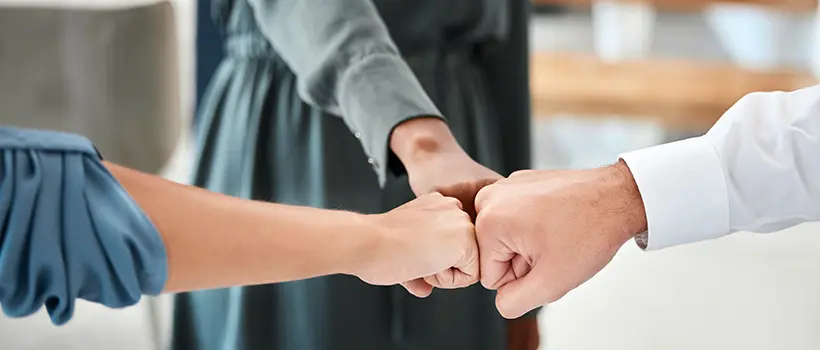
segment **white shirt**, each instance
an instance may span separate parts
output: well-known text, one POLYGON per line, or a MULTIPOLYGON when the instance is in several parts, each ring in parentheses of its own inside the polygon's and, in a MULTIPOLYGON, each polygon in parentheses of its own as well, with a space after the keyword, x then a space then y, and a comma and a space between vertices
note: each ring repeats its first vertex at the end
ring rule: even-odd
POLYGON ((645 205, 648 226, 647 251, 720 237, 736 231, 769 232, 778 231, 803 222, 820 220, 820 85, 792 92, 753 93, 744 97, 728 110, 704 136, 689 139, 631 152, 621 155, 633 174, 645 205))

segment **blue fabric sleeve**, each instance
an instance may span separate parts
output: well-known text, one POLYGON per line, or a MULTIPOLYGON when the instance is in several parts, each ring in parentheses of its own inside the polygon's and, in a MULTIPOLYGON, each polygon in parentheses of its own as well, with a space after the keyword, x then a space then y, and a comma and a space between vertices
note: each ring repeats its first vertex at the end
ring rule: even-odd
POLYGON ((54 324, 64 324, 72 318, 76 299, 83 299, 114 308, 124 307, 138 303, 142 294, 155 295, 162 291, 167 277, 167 262, 164 244, 156 228, 135 202, 101 163, 100 158, 90 141, 83 137, 71 134, 0 126, 0 304, 6 316, 19 317, 30 315, 45 305, 54 324))

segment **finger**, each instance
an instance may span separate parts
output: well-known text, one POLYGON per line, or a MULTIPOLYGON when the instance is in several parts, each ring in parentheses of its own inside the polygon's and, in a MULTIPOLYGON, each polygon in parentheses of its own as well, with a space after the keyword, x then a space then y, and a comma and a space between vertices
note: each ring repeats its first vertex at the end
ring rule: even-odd
POLYGON ((448 197, 453 199, 456 205, 459 209, 463 211, 464 209, 464 207, 462 201, 455 197, 448 197))
POLYGON ((521 278, 525 276, 530 272, 531 268, 531 264, 526 260, 524 256, 520 255, 516 255, 512 260, 511 266, 513 271, 516 278, 521 278))
POLYGON ((498 289, 509 283, 525 276, 529 273, 531 269, 531 265, 527 262, 524 256, 516 254, 510 262, 509 267, 506 273, 498 280, 495 283, 492 287, 486 287, 489 289, 498 289))
POLYGON ((395 209, 403 209, 423 207, 428 206, 432 204, 439 203, 440 198, 443 197, 440 193, 432 193, 428 194, 422 195, 414 199, 404 203, 395 209))
POLYGON ((429 199, 427 200, 433 201, 437 201, 446 196, 439 192, 431 192, 429 193, 418 197, 420 198, 429 199))
POLYGON ((408 281, 401 284, 408 292, 417 297, 422 298, 426 298, 432 293, 433 287, 422 279, 413 279, 415 280, 408 281))
POLYGON ((489 178, 477 181, 477 182, 470 184, 468 188, 464 188, 462 192, 463 192, 459 197, 464 205, 463 210, 470 215, 471 220, 475 220, 477 215, 476 202, 476 198, 482 189, 498 181, 501 177, 500 176, 497 178, 489 178))
POLYGON ((476 190, 480 191, 481 189, 485 187, 493 184, 504 179, 504 177, 500 175, 496 174, 497 176, 490 178, 486 178, 481 180, 477 182, 478 187, 476 190))
POLYGON ((462 287, 473 284, 479 280, 480 276, 480 253, 474 232, 474 226, 470 225, 472 229, 470 237, 470 241, 466 251, 458 262, 454 265, 452 270, 454 274, 453 284, 462 287))
MULTIPOLYGON (((454 276, 452 279, 452 288, 464 288, 472 285, 479 281, 479 275, 478 271, 471 271, 467 272, 460 269, 456 269, 452 271, 454 276)), ((478 266, 478 264, 475 265, 478 266)))
POLYGON ((448 284, 443 282, 449 279, 445 272, 442 272, 435 275, 427 276, 423 278, 424 281, 435 288, 450 289, 445 286, 448 284))
POLYGON ((511 174, 510 174, 509 178, 522 179, 528 178, 531 177, 539 175, 539 171, 535 170, 528 169, 526 170, 522 170, 516 171, 511 174))
POLYGON ((436 188, 437 192, 447 197, 453 198, 458 201, 458 208, 463 211, 471 215, 471 222, 474 215, 474 210, 472 209, 475 192, 469 184, 458 184, 456 185, 436 188))
POLYGON ((433 275, 423 277, 424 281, 435 288, 446 289, 450 289, 457 288, 454 285, 455 275, 454 270, 451 268, 433 275))
POLYGON ((478 276, 469 274, 457 269, 449 269, 431 276, 424 277, 425 282, 436 288, 445 289, 451 289, 464 288, 470 286, 478 281, 478 276))
POLYGON ((510 282, 499 289, 496 298, 496 306, 500 314, 507 319, 513 319, 518 318, 530 311, 546 303, 548 299, 548 294, 551 292, 543 282, 544 278, 534 271, 523 277, 510 282))
POLYGON ((559 175, 568 170, 521 170, 514 173, 510 175, 508 179, 513 180, 513 182, 529 181, 552 177, 559 175))
MULTIPOLYGON (((513 281, 518 278, 515 273, 514 268, 513 270, 510 262, 504 264, 505 271, 499 273, 500 277, 486 277, 485 278, 483 274, 481 280, 483 286, 487 289, 492 290, 496 290, 513 281)), ((499 266, 499 270, 501 269, 499 266)))
POLYGON ((486 226, 482 227, 480 217, 476 226, 479 230, 484 229, 484 231, 477 231, 480 261, 479 266, 481 284, 487 289, 494 290, 516 278, 514 270, 512 268, 512 261, 517 254, 510 249, 502 242, 493 236, 486 226))
POLYGON ((479 190, 474 199, 474 209, 478 215, 486 205, 493 189, 495 185, 488 185, 479 190))
MULTIPOLYGON (((441 208, 445 208, 449 209, 449 205, 455 205, 459 210, 463 210, 461 201, 456 197, 448 193, 440 191, 431 193, 435 195, 436 201, 431 201, 432 207, 430 207, 434 210, 440 210, 441 208)), ((429 194, 424 196, 430 196, 429 194)))
POLYGON ((510 266, 510 260, 482 259, 481 268, 481 283, 486 289, 494 290, 507 283, 515 278, 510 266))
POLYGON ((445 196, 438 192, 430 192, 432 193, 425 194, 417 197, 415 201, 428 204, 431 203, 441 203, 442 200, 445 196))

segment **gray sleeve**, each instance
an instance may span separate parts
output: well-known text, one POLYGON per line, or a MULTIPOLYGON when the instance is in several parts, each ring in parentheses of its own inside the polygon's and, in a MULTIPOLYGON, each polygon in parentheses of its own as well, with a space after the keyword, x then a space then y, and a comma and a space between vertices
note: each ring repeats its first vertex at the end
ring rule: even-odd
POLYGON ((440 113, 400 55, 384 24, 370 0, 248 0, 253 8, 258 25, 271 44, 297 76, 299 93, 306 102, 342 117, 348 126, 359 138, 372 166, 377 173, 380 183, 384 183, 389 155, 389 137, 394 127, 402 122, 415 117, 430 116, 442 117, 440 113))

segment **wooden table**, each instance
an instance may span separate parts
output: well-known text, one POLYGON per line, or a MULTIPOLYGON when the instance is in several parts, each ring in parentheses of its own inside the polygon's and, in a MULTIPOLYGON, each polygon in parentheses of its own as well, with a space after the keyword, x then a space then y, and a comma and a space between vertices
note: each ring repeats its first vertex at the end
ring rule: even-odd
POLYGON ((560 53, 554 54, 536 53, 531 56, 531 89, 534 115, 545 118, 560 114, 569 114, 592 118, 616 115, 626 118, 648 119, 658 122, 671 129, 698 131, 706 130, 732 105, 745 94, 755 91, 793 90, 812 85, 816 82, 811 73, 787 69, 762 72, 745 70, 728 64, 679 60, 626 60, 618 62, 604 62, 591 55, 560 53))
MULTIPOLYGON (((706 62, 694 60, 651 59, 648 54, 648 43, 637 45, 633 41, 630 47, 614 53, 605 51, 611 49, 612 45, 596 45, 597 52, 593 54, 550 53, 536 52, 531 57, 531 82, 534 114, 543 118, 563 112, 581 116, 619 116, 655 120, 669 128, 702 131, 708 129, 730 106, 747 93, 761 91, 793 90, 817 84, 817 75, 810 70, 778 69, 756 70, 742 68, 731 63, 706 62)), ((622 15, 628 16, 633 9, 644 16, 633 17, 647 22, 644 26, 626 22, 625 28, 605 28, 617 32, 616 37, 651 39, 653 16, 646 16, 647 10, 697 10, 719 2, 707 0, 650 0, 643 2, 628 0, 608 0, 606 10, 623 3, 622 15)), ((719 3, 739 3, 769 6, 775 11, 817 11, 817 0, 726 0, 719 3)), ((601 14, 595 12, 595 6, 603 1, 589 0, 532 0, 539 4, 558 4, 593 7, 593 17, 601 14)), ((815 66, 820 72, 820 60, 815 66)))

